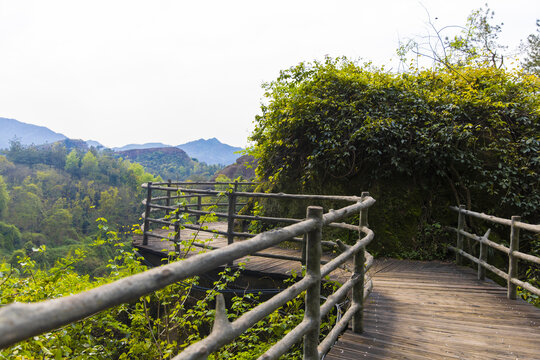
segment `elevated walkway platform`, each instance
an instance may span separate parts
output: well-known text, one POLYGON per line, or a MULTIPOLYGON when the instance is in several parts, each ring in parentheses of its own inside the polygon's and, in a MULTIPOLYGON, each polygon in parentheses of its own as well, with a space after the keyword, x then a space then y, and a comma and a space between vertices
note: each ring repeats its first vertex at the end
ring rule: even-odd
MULTIPOLYGON (((302 266, 300 260, 289 260, 291 259, 301 259, 301 251, 295 248, 275 247, 271 247, 262 253, 263 256, 247 256, 234 261, 233 265, 237 265, 240 263, 245 263, 245 271, 262 277, 267 276, 285 278, 290 276, 294 273, 301 276, 302 266)), ((204 232, 198 232, 188 229, 181 229, 180 239, 189 240, 195 238, 195 243, 202 245, 207 245, 208 249, 192 246, 188 249, 184 246, 180 246, 180 253, 188 258, 203 251, 211 251, 210 248, 219 248, 227 246, 227 238, 221 235, 204 232)), ((133 235, 133 245, 149 260, 155 265, 159 265, 162 258, 166 258, 168 253, 176 251, 173 242, 155 237, 148 237, 148 245, 143 245, 142 235, 133 235)), ((350 269, 352 265, 345 265, 342 269, 338 269, 330 275, 331 279, 343 283, 351 276, 350 269)), ((227 222, 215 222, 207 224, 207 228, 225 232, 227 229, 227 222)), ((169 236, 172 230, 160 229, 153 232, 165 238, 169 236)), ((327 252, 322 255, 322 261, 327 262, 333 258, 334 254, 327 252)), ((243 240, 235 238, 235 242, 243 240)))
POLYGON ((376 261, 372 269, 373 291, 367 300, 364 312, 364 333, 360 335, 347 330, 326 356, 324 360, 363 359, 485 359, 540 360, 540 310, 522 300, 510 300, 506 298, 507 290, 491 281, 478 281, 476 272, 469 268, 456 266, 452 263, 388 260, 376 261))

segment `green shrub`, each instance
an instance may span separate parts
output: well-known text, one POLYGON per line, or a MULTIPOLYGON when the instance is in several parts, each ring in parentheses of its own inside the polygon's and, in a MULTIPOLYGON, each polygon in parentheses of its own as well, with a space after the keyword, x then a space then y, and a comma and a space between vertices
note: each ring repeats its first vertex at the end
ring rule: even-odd
POLYGON ((14 225, 7 224, 0 221, 0 248, 7 250, 12 250, 20 248, 22 240, 21 234, 18 228, 14 225))
MULTIPOLYGON (((266 99, 250 139, 254 142, 250 152, 259 159, 258 176, 264 189, 275 191, 359 195, 361 191, 370 191, 378 201, 370 211, 370 217, 377 239, 370 248, 383 255, 394 255, 398 252, 414 254, 426 244, 437 243, 433 250, 437 254, 443 253, 445 239, 429 230, 433 223, 455 223, 456 216, 448 211, 448 205, 465 204, 470 208, 504 217, 518 214, 532 222, 539 217, 540 187, 538 180, 540 173, 540 82, 538 77, 487 67, 460 67, 452 71, 444 69, 426 70, 413 74, 395 74, 367 66, 361 66, 348 59, 328 59, 324 62, 304 63, 282 72, 277 80, 265 85, 266 99)), ((283 206, 271 213, 288 212, 283 206)), ((295 216, 305 216, 300 209, 295 216)))

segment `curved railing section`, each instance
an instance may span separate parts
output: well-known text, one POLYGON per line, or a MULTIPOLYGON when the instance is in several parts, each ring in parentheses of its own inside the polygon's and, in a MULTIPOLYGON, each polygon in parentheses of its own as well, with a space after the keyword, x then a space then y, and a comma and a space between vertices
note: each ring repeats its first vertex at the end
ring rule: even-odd
MULTIPOLYGON (((362 333, 362 319, 364 300, 371 292, 372 282, 364 276, 373 263, 373 257, 364 249, 374 238, 373 232, 368 228, 367 219, 368 208, 376 201, 365 192, 359 197, 333 197, 318 195, 308 197, 302 195, 255 193, 241 193, 236 191, 234 195, 262 197, 277 196, 284 199, 301 198, 309 200, 316 198, 320 200, 346 200, 354 203, 323 214, 323 208, 318 206, 308 206, 305 218, 285 227, 272 230, 255 235, 250 239, 236 242, 224 247, 192 256, 184 260, 157 267, 78 294, 36 303, 13 303, 0 308, 0 347, 6 347, 41 333, 53 330, 70 323, 87 317, 114 306, 129 302, 179 281, 201 274, 249 255, 258 254, 265 249, 299 237, 305 238, 305 259, 306 273, 304 277, 267 301, 262 303, 233 322, 228 322, 224 299, 220 294, 217 298, 216 313, 212 331, 208 337, 188 347, 173 359, 203 359, 234 339, 268 315, 305 291, 305 311, 303 321, 266 352, 260 359, 277 359, 303 338, 304 359, 322 358, 351 320, 353 332, 362 333), (358 238, 354 245, 346 245, 339 241, 335 242, 342 253, 321 266, 322 242, 322 231, 324 226, 336 226, 358 230, 358 238), (352 258, 354 267, 351 277, 320 305, 321 280, 352 258), (352 301, 349 308, 323 341, 319 342, 320 320, 350 292, 352 301), (337 222, 356 214, 360 215, 359 226, 337 222)), ((164 184, 146 184, 152 191, 164 184)), ((150 217, 146 216, 144 232, 150 232, 148 226, 150 217)), ((149 190, 146 205, 152 204, 153 199, 149 190)), ((227 206, 231 210, 233 201, 229 195, 227 206)), ((168 183, 165 191, 171 191, 168 183)), ((176 191, 176 196, 185 196, 176 191)), ((171 212, 175 209, 160 209, 171 212)))
POLYGON ((457 242, 455 247, 450 245, 449 248, 456 253, 456 262, 461 265, 464 257, 478 265, 478 279, 484 280, 486 269, 507 281, 507 298, 516 300, 517 296, 517 287, 519 286, 535 295, 540 296, 540 289, 527 282, 522 281, 518 279, 518 260, 531 262, 540 266, 540 257, 524 253, 519 251, 520 230, 524 230, 536 233, 540 233, 540 225, 529 224, 522 222, 520 216, 513 216, 510 220, 468 210, 466 210, 464 205, 457 207, 450 207, 451 210, 458 212, 458 221, 457 228, 449 228, 457 233, 457 242), (464 230, 465 224, 465 216, 469 216, 493 223, 503 225, 510 227, 510 232, 509 247, 497 243, 489 240, 490 229, 482 236, 470 233, 464 230), (505 272, 487 262, 487 246, 508 255, 508 272, 505 272), (464 237, 479 242, 479 255, 476 257, 464 251, 464 237))
MULTIPOLYGON (((277 225, 300 223, 303 219, 263 216, 248 213, 256 209, 246 206, 249 202, 263 199, 282 202, 307 201, 347 203, 353 203, 361 200, 362 196, 348 196, 272 193, 263 193, 250 191, 259 183, 251 182, 169 182, 147 183, 142 185, 147 191, 147 196, 143 203, 146 211, 142 214, 143 222, 141 227, 143 234, 142 245, 147 245, 149 238, 165 239, 174 243, 178 252, 182 246, 181 229, 188 229, 198 232, 205 232, 225 236, 229 245, 235 242, 235 238, 251 238, 257 235, 246 231, 249 222, 277 225), (213 228, 203 221, 205 215, 212 215, 228 223, 225 231, 213 228), (161 229, 167 225, 171 231, 165 236, 161 231, 156 232, 152 230, 161 229), (237 221, 242 222, 241 231, 235 230, 237 221), (193 219, 189 221, 182 220, 188 215, 193 219), (220 186, 220 190, 213 189, 220 186)), ((267 253, 251 254, 255 256, 286 260, 297 260, 305 264, 305 239, 301 237, 294 237, 286 241, 300 243, 303 247, 301 258, 267 253)), ((351 224, 333 222, 327 226, 358 232, 359 228, 351 224)), ((188 245, 213 250, 217 248, 205 242, 192 241, 188 245)), ((322 241, 323 246, 332 248, 337 247, 337 243, 333 241, 322 241)), ((363 196, 368 196, 367 191, 363 196)))

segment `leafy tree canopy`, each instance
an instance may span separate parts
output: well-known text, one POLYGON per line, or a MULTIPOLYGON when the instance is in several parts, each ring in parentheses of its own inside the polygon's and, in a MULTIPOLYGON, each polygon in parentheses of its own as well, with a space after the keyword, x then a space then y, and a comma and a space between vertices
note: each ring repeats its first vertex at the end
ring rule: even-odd
POLYGON ((73 175, 77 175, 79 173, 80 167, 80 159, 76 150, 74 149, 67 155, 65 163, 65 170, 69 173, 73 175))
POLYGON ((21 244, 21 234, 19 229, 14 225, 7 224, 0 221, 0 249, 9 250, 13 250, 19 248, 21 244))
POLYGON ((384 181, 397 182, 401 179, 433 192, 448 192, 442 204, 475 203, 475 208, 501 215, 520 214, 526 218, 538 215, 537 205, 540 201, 538 177, 540 170, 540 121, 540 83, 537 77, 490 67, 459 67, 459 73, 451 70, 426 70, 413 74, 392 74, 366 65, 362 66, 346 59, 328 59, 324 62, 303 63, 281 73, 277 80, 265 85, 266 104, 262 106, 262 114, 256 117, 256 125, 251 137, 254 144, 250 151, 259 158, 258 176, 272 186, 289 191, 342 192, 357 193, 384 181))
POLYGON ((20 186, 16 186, 11 189, 11 199, 8 210, 7 220, 21 229, 35 232, 39 230, 39 225, 43 217, 43 206, 41 198, 36 193, 32 191, 35 187, 33 186, 26 187, 20 186))
POLYGON ((81 161, 81 170, 82 174, 87 176, 91 178, 95 178, 97 176, 99 167, 98 166, 98 160, 94 154, 90 151, 88 151, 84 156, 81 161))
MULTIPOLYGON (((141 200, 144 196, 144 190, 140 186, 141 182, 156 181, 155 177, 145 171, 141 165, 115 158, 106 152, 88 151, 74 149, 68 154, 64 145, 60 143, 44 146, 22 146, 14 141, 5 156, 0 156, 0 214, 3 222, 17 230, 24 241, 14 240, 13 235, 0 241, 0 258, 15 259, 22 244, 46 245, 52 247, 46 256, 39 258, 40 265, 51 264, 58 258, 70 252, 76 244, 82 247, 87 247, 88 237, 97 232, 96 218, 105 217, 112 222, 111 228, 119 229, 122 236, 126 236, 133 224, 137 223, 142 210, 141 200)), ((92 256, 85 260, 83 265, 78 266, 78 270, 90 272, 98 271, 108 257, 107 253, 102 256, 92 256)))
POLYGON ((538 76, 540 76, 540 20, 537 20, 536 24, 537 28, 536 34, 529 35, 526 41, 522 46, 523 50, 526 52, 526 56, 522 64, 522 65, 525 70, 538 76))
POLYGON ((404 64, 404 70, 418 70, 424 63, 421 59, 430 59, 434 68, 444 67, 457 72, 459 67, 466 65, 477 67, 486 67, 505 68, 519 54, 526 54, 521 64, 523 68, 530 73, 538 75, 540 58, 540 42, 538 34, 540 23, 537 19, 537 34, 532 34, 523 42, 517 51, 501 44, 499 39, 504 23, 493 23, 495 13, 486 4, 486 8, 473 9, 464 25, 453 24, 441 25, 436 24, 437 18, 433 19, 427 10, 427 32, 423 35, 407 39, 400 43, 397 53, 401 60, 400 69, 404 64))
POLYGON ((6 184, 2 176, 0 174, 0 219, 2 218, 7 209, 7 205, 9 201, 9 195, 8 193, 6 184))

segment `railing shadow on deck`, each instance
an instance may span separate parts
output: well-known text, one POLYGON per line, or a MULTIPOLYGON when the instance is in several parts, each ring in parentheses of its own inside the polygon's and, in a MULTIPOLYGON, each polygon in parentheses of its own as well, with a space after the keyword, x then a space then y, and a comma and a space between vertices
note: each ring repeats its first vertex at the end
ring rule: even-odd
POLYGON ((508 299, 516 300, 517 296, 518 286, 540 297, 540 289, 528 282, 525 282, 518 279, 518 260, 531 262, 540 266, 540 257, 524 253, 519 251, 519 235, 520 229, 536 233, 540 233, 540 225, 528 224, 521 221, 521 216, 514 216, 510 219, 505 219, 468 210, 466 210, 464 204, 457 207, 450 207, 451 210, 458 212, 458 219, 457 228, 450 227, 451 230, 457 233, 456 247, 449 245, 448 248, 456 253, 456 264, 463 265, 465 258, 478 265, 478 280, 485 280, 486 269, 507 281, 507 295, 508 299), (474 217, 492 223, 508 226, 510 227, 510 232, 509 247, 497 243, 489 240, 490 229, 482 236, 470 233, 464 230, 465 226, 465 216, 474 217), (487 247, 495 249, 508 255, 508 271, 507 273, 492 265, 487 262, 487 247), (464 251, 464 237, 478 242, 480 246, 478 258, 464 251))
MULTIPOLYGON (((238 192, 236 183, 231 191, 226 191, 229 227, 227 233, 230 240, 228 246, 194 256, 140 273, 78 294, 36 303, 13 303, 0 308, 0 347, 4 348, 17 342, 95 314, 113 306, 135 300, 145 295, 187 278, 201 274, 240 258, 254 254, 265 255, 260 251, 301 236, 306 256, 295 260, 305 260, 306 274, 303 278, 267 301, 262 303, 233 322, 228 321, 223 296, 217 296, 215 320, 212 331, 208 337, 188 347, 173 359, 203 359, 224 345, 232 341, 253 325, 305 291, 305 307, 304 320, 259 358, 264 359, 277 359, 303 338, 304 359, 319 359, 324 355, 352 320, 352 330, 361 333, 364 301, 372 289, 372 280, 365 281, 365 273, 373 265, 373 258, 364 248, 374 239, 374 233, 367 227, 367 210, 376 201, 365 192, 359 197, 354 196, 342 197, 337 196, 278 194, 238 192), (238 242, 233 241, 238 234, 233 231, 232 226, 235 218, 254 220, 253 216, 236 214, 236 197, 273 197, 282 199, 329 200, 349 201, 353 204, 324 213, 321 206, 308 206, 305 220, 294 219, 293 224, 255 235, 251 239, 238 242), (322 240, 322 230, 325 225, 357 230, 359 235, 356 244, 349 246, 337 241, 342 253, 325 264, 321 266, 322 240), (352 258, 354 262, 353 275, 320 305, 321 280, 352 258), (324 340, 319 343, 320 320, 350 292, 352 293, 351 305, 324 340), (359 226, 336 222, 355 214, 359 215, 359 226)), ((148 190, 144 223, 144 236, 151 236, 150 223, 165 223, 177 230, 181 227, 176 208, 170 204, 171 199, 185 197, 188 192, 199 196, 196 210, 192 210, 184 203, 182 211, 200 216, 206 212, 201 208, 201 196, 223 194, 214 190, 198 189, 173 189, 174 183, 145 184, 148 190), (176 211, 171 222, 170 217, 153 219, 149 216, 156 207, 169 213, 176 211), (163 190, 168 193, 166 197, 152 197, 152 190, 163 190), (161 198, 169 204, 161 205, 154 204, 156 200, 161 198)))

